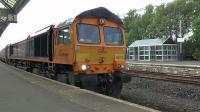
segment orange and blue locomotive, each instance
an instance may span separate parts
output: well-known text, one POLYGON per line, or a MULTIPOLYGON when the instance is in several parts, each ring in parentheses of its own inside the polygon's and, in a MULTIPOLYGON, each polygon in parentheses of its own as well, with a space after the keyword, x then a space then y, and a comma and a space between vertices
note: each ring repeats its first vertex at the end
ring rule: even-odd
POLYGON ((76 19, 70 19, 63 22, 57 25, 52 25, 38 31, 32 35, 30 35, 24 40, 7 46, 0 54, 6 54, 2 59, 6 62, 12 64, 16 66, 21 66, 26 68, 26 70, 32 72, 36 70, 42 74, 46 74, 47 77, 65 82, 69 84, 79 86, 79 87, 99 92, 111 96, 118 97, 121 91, 123 83, 129 82, 132 78, 128 75, 123 73, 127 68, 125 61, 125 57, 126 49, 125 39, 124 26, 120 18, 105 8, 101 7, 82 12, 74 18, 76 19))

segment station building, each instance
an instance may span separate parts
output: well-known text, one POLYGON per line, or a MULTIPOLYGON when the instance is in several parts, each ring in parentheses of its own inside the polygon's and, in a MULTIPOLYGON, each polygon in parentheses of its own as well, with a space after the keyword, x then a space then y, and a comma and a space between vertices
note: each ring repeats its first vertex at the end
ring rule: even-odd
POLYGON ((130 45, 128 46, 127 51, 127 57, 129 61, 177 61, 177 56, 178 54, 176 41, 175 43, 172 38, 157 38, 155 39, 151 39, 137 40, 130 45))

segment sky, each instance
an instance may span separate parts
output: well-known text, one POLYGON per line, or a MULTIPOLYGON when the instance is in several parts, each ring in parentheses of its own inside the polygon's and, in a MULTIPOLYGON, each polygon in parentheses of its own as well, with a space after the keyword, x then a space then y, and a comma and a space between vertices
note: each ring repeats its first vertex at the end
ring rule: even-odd
POLYGON ((7 44, 10 44, 18 42, 27 38, 27 36, 43 28, 52 24, 58 24, 58 23, 68 19, 73 18, 80 13, 86 10, 98 7, 105 7, 111 11, 112 12, 119 15, 124 15, 130 10, 135 9, 139 9, 143 8, 149 4, 151 4, 155 6, 165 3, 171 2, 174 0, 30 0, 30 1, 22 10, 17 16, 17 23, 11 23, 4 32, 0 38, 0 49, 4 48, 7 44))

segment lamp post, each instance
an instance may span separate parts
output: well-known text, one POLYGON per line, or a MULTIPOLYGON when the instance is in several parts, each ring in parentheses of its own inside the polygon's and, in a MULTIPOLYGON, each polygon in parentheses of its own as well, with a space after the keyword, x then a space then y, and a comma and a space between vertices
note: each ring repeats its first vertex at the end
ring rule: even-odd
POLYGON ((180 39, 178 39, 178 40, 180 47, 179 60, 182 61, 183 61, 183 55, 182 48, 182 44, 184 41, 183 37, 182 36, 182 21, 181 19, 179 23, 180 31, 180 39))

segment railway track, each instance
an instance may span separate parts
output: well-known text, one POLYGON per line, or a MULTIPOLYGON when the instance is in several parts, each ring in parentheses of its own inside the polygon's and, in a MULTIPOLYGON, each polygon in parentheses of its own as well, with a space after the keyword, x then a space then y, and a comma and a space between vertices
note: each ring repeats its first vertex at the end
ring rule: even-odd
POLYGON ((138 77, 152 79, 161 80, 174 82, 183 83, 196 85, 200 85, 200 77, 190 76, 184 76, 171 74, 161 73, 152 72, 138 71, 129 71, 125 73, 130 74, 134 77, 138 77))

